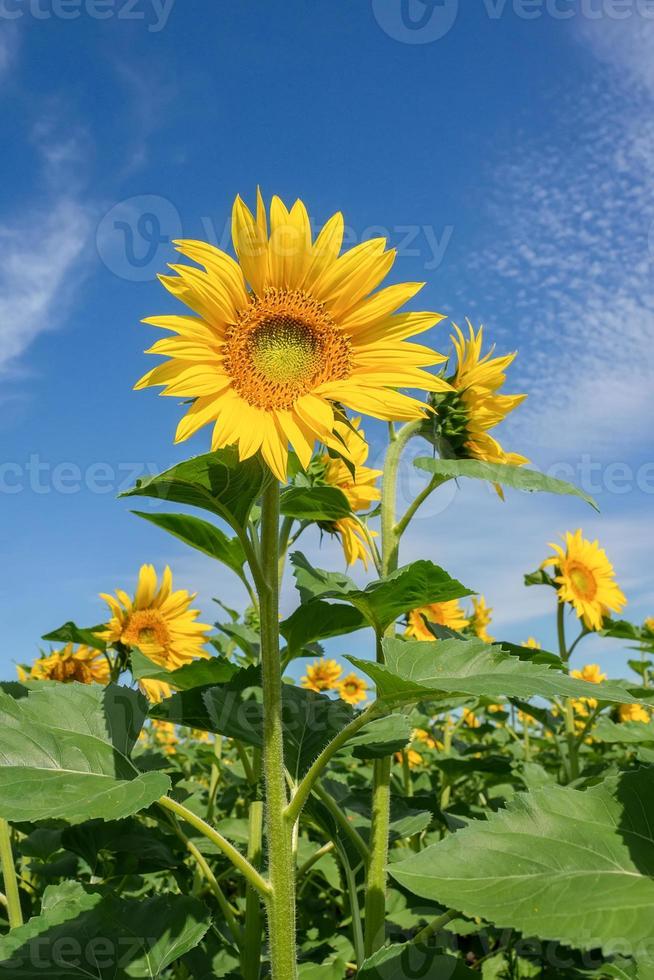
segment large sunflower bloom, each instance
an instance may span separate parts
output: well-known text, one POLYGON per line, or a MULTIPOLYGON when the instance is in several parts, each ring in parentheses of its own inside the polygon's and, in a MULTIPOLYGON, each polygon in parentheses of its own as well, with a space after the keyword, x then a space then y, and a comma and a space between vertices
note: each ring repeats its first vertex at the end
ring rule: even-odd
MULTIPOLYGON (((133 600, 124 590, 117 590, 115 597, 106 593, 99 596, 108 604, 112 615, 104 630, 97 635, 110 644, 119 643, 129 648, 137 648, 154 663, 169 670, 178 668, 198 657, 207 658, 209 654, 204 650, 205 634, 212 627, 196 622, 199 612, 190 608, 196 596, 185 590, 173 591, 172 574, 169 567, 165 567, 160 586, 153 565, 141 565, 135 596, 133 600)), ((139 683, 150 700, 160 700, 169 693, 168 685, 145 679, 139 683)))
POLYGON ((72 643, 68 643, 65 647, 35 661, 29 672, 19 666, 18 671, 20 680, 52 680, 62 682, 99 683, 106 686, 110 680, 110 666, 108 660, 101 651, 83 645, 75 649, 72 643))
POLYGON ((433 400, 438 405, 439 427, 447 452, 458 458, 471 458, 493 463, 521 465, 529 461, 527 457, 514 453, 507 453, 489 431, 503 421, 509 413, 525 400, 526 395, 506 395, 498 393, 506 379, 506 371, 516 357, 516 353, 495 357, 493 347, 483 356, 483 326, 476 332, 468 320, 468 337, 454 324, 455 334, 451 337, 456 354, 457 364, 454 376, 449 379, 455 392, 433 400))
POLYGON ((436 639, 425 623, 425 619, 429 622, 445 627, 460 633, 470 623, 457 599, 444 602, 431 604, 411 611, 408 616, 408 622, 405 635, 419 640, 432 641, 436 639))
POLYGON ((148 351, 171 359, 148 372, 135 387, 163 386, 163 394, 194 401, 177 428, 176 442, 184 441, 206 424, 213 424, 212 449, 235 444, 242 460, 260 451, 277 478, 286 480, 288 444, 293 446, 303 466, 308 467, 316 441, 340 449, 333 435, 336 404, 386 420, 419 419, 425 412, 426 404, 393 390, 407 386, 428 391, 449 390, 448 383, 423 369, 446 359, 426 347, 404 342, 407 338, 430 328, 443 318, 435 313, 395 313, 422 285, 415 283, 393 285, 373 293, 392 267, 396 255, 383 238, 369 240, 340 255, 344 225, 342 214, 334 214, 313 242, 308 212, 300 200, 289 211, 277 196, 270 205, 270 231, 262 198, 259 192, 255 216, 237 196, 232 213, 232 238, 238 261, 205 242, 176 241, 178 251, 201 266, 173 265, 176 276, 159 277, 166 288, 199 315, 151 317, 144 321, 172 332, 173 336, 159 341, 148 351))
POLYGON ((589 630, 600 630, 605 616, 609 611, 620 612, 627 600, 615 581, 615 572, 605 552, 596 540, 592 542, 584 538, 580 529, 573 533, 566 531, 564 548, 554 542, 549 545, 557 554, 544 561, 543 567, 553 566, 556 574, 554 580, 558 587, 559 601, 570 603, 589 630))
MULTIPOLYGON (((383 471, 370 468, 366 465, 369 449, 364 433, 360 428, 360 418, 355 418, 352 422, 352 426, 339 422, 335 423, 335 432, 342 440, 347 454, 352 464, 354 471, 339 457, 324 456, 323 461, 325 465, 324 479, 327 484, 338 488, 343 492, 353 512, 367 511, 372 504, 381 498, 381 491, 375 484, 383 471)), ((348 566, 359 560, 367 567, 370 553, 364 532, 358 520, 353 518, 344 518, 334 522, 333 531, 339 535, 348 566)), ((370 536, 376 536, 375 532, 369 531, 370 536)))

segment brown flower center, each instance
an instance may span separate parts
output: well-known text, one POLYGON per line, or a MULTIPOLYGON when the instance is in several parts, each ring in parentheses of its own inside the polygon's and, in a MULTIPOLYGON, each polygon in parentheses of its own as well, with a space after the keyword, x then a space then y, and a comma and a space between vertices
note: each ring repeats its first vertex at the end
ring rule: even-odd
POLYGON ((144 651, 155 649, 164 650, 170 642, 170 634, 164 618, 160 611, 156 609, 147 609, 145 610, 137 610, 132 613, 121 636, 121 641, 129 646, 143 647, 144 651))
POLYGON ((232 378, 235 389, 249 404, 266 410, 291 408, 300 397, 322 383, 346 378, 350 372, 351 348, 349 340, 340 332, 322 304, 318 303, 301 290, 287 290, 268 287, 262 297, 253 297, 250 305, 228 331, 226 340, 225 369, 232 378))
POLYGON ((60 658, 51 669, 50 677, 53 681, 66 682, 78 681, 85 684, 90 683, 93 679, 92 672, 89 666, 86 662, 71 657, 69 658, 60 658))

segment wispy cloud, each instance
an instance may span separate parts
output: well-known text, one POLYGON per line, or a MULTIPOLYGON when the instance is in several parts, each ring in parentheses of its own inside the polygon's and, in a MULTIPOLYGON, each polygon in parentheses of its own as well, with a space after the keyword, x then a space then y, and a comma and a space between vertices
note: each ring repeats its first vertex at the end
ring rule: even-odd
POLYGON ((592 56, 610 56, 611 72, 598 65, 597 82, 580 95, 559 92, 553 99, 556 108, 541 137, 526 139, 519 151, 497 165, 490 198, 490 240, 471 262, 486 308, 477 312, 493 326, 504 321, 507 342, 522 349, 517 368, 532 397, 510 422, 514 437, 564 452, 580 452, 590 448, 606 456, 638 447, 650 433, 651 377, 654 370, 654 121, 654 70, 651 59, 654 25, 637 20, 616 41, 616 22, 605 19, 584 27, 582 38, 592 56), (633 86, 634 57, 639 66, 641 86, 633 86))

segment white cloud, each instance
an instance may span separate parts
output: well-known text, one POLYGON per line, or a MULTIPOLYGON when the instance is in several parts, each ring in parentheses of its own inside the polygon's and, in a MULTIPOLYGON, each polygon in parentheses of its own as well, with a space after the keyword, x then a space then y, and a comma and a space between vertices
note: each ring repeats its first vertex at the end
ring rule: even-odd
POLYGON ((89 231, 90 217, 84 206, 73 200, 61 198, 16 223, 0 225, 0 248, 3 258, 0 274, 0 373, 11 367, 39 334, 57 326, 69 306, 75 288, 79 285, 80 277, 71 275, 72 267, 80 258, 89 231))

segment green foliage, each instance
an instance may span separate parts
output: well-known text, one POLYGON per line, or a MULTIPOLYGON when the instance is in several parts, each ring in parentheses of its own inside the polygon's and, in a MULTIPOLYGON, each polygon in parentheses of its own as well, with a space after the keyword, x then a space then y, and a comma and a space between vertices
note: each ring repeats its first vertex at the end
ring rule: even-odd
POLYGON ((97 637, 96 633, 104 629, 103 625, 87 628, 80 628, 74 622, 70 621, 60 627, 42 636, 43 640, 54 643, 70 643, 86 645, 99 650, 104 650, 106 646, 105 642, 97 637))
POLYGON ((530 492, 544 492, 556 494, 577 496, 592 506, 595 510, 599 510, 595 501, 589 494, 569 483, 522 466, 487 462, 474 459, 446 459, 427 457, 420 457, 413 462, 416 466, 445 481, 462 477, 486 481, 490 483, 530 492))
POLYGON ((328 486, 290 486, 281 493, 280 511, 283 516, 294 518, 300 521, 333 522, 349 516, 352 511, 344 493, 339 488, 328 486))
POLYGON ((131 512, 164 530, 193 548, 225 564, 244 580, 244 566, 246 558, 242 545, 238 538, 230 538, 216 526, 192 515, 180 514, 162 514, 133 511, 131 512))
POLYGON ((127 816, 149 806, 169 789, 169 780, 165 774, 156 772, 140 773, 129 757, 145 717, 145 700, 134 691, 113 685, 104 690, 98 686, 48 684, 41 682, 25 699, 15 700, 5 694, 0 694, 0 816, 13 821, 29 821, 60 817, 72 823, 94 818, 113 819, 127 816))
POLYGON ((368 625, 366 618, 357 608, 328 602, 320 599, 315 599, 302 604, 286 619, 281 622, 280 631, 287 643, 289 659, 303 655, 305 648, 318 641, 360 630, 368 625))
POLYGON ((554 786, 519 796, 502 811, 490 815, 486 821, 475 821, 442 842, 390 867, 391 874, 404 887, 418 895, 444 903, 468 915, 483 917, 501 927, 506 926, 585 949, 601 946, 608 955, 625 943, 635 957, 652 938, 651 908, 654 901, 654 839, 649 815, 654 805, 654 769, 643 769, 613 777, 584 791, 554 786))

